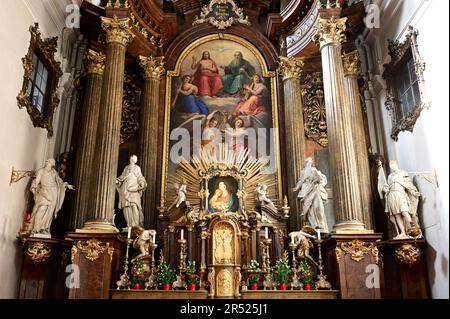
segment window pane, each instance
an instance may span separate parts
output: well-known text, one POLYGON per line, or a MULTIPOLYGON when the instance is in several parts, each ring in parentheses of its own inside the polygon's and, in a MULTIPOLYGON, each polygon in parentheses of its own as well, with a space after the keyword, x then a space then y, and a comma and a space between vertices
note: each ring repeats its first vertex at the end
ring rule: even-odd
POLYGON ((32 91, 33 87, 33 84, 31 80, 28 82, 27 93, 28 94, 26 95, 31 96, 32 91))
POLYGON ((412 87, 415 100, 415 106, 417 106, 421 101, 419 86, 418 82, 416 81, 413 85, 413 87, 412 87))
POLYGON ((413 108, 414 106, 414 99, 413 95, 412 90, 409 90, 407 94, 407 105, 405 107, 405 114, 409 113, 413 108))
POLYGON ((36 54, 33 54, 33 58, 32 63, 34 68, 36 68, 36 67, 38 63, 38 58, 36 54))
POLYGON ((410 72, 411 82, 413 82, 417 80, 417 76, 415 71, 415 67, 413 62, 412 59, 409 63, 409 68, 410 72))

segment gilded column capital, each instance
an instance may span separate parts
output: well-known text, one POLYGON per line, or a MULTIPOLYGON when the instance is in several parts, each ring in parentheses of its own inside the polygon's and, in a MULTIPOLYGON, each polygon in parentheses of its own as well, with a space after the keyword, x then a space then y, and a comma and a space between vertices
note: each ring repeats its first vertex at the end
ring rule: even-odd
POLYGON ((357 75, 360 67, 360 62, 359 55, 357 50, 351 52, 343 54, 342 59, 343 57, 343 63, 345 76, 356 75, 357 75))
POLYGON ((314 33, 312 39, 322 47, 328 44, 340 44, 342 43, 347 39, 344 33, 346 29, 346 23, 348 19, 346 18, 335 19, 333 16, 331 19, 326 19, 320 18, 317 24, 314 29, 314 33))
POLYGON ((86 70, 87 74, 94 74, 103 75, 105 64, 106 56, 102 53, 89 49, 89 50, 86 57, 86 70))
POLYGON ((159 80, 159 78, 163 75, 165 71, 164 66, 164 57, 152 57, 154 56, 146 57, 140 56, 140 66, 143 68, 144 72, 144 77, 146 80, 153 79, 159 80))
POLYGON ((116 43, 121 44, 126 46, 132 41, 135 36, 132 32, 132 29, 129 24, 130 18, 125 18, 119 19, 115 15, 114 18, 101 17, 102 24, 102 28, 106 31, 107 41, 109 43, 116 43))
POLYGON ((304 63, 301 59, 293 57, 280 57, 279 66, 280 64, 280 71, 283 77, 283 80, 286 80, 294 78, 300 78, 301 75, 303 71, 304 63))

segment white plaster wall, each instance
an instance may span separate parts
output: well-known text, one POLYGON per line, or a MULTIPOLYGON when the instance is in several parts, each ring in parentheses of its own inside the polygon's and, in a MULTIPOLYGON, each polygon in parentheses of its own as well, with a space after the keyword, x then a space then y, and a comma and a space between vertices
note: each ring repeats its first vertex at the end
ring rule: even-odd
POLYGON ((376 94, 378 112, 381 112, 382 124, 376 123, 378 127, 383 126, 384 152, 388 160, 398 160, 400 167, 409 172, 428 172, 437 171, 439 188, 419 177, 414 179, 422 195, 422 206, 420 210, 420 215, 426 238, 429 247, 426 252, 432 298, 449 298, 449 167, 449 126, 448 122, 449 110, 449 97, 448 93, 449 81, 448 65, 449 61, 448 26, 449 22, 448 13, 449 2, 445 0, 387 0, 378 2, 382 8, 381 29, 370 31, 365 39, 374 57, 375 70, 373 79, 380 80, 376 94), (409 24, 419 30, 418 40, 420 53, 426 64, 425 78, 431 104, 431 109, 423 111, 416 125, 413 133, 405 132, 400 133, 398 142, 394 142, 390 137, 392 125, 390 116, 384 105, 385 99, 384 82, 378 77, 382 72, 382 65, 390 60, 387 51, 387 39, 403 40, 409 24))
MULTIPOLYGON (((64 9, 69 0, 2 0, 2 10, 0 10, 0 38, 2 45, 0 52, 0 150, 0 273, 3 277, 0 281, 0 298, 17 298, 18 286, 18 280, 21 265, 19 244, 16 238, 22 223, 23 214, 26 207, 26 200, 29 193, 27 189, 29 178, 9 186, 12 167, 23 170, 34 170, 42 166, 48 155, 52 156, 55 138, 47 139, 47 130, 40 128, 34 128, 26 110, 18 108, 16 98, 22 86, 23 78, 23 71, 21 58, 27 54, 30 38, 29 27, 39 21, 41 33, 44 37, 59 36, 64 28, 64 9)), ((58 118, 58 109, 54 118, 58 118)))

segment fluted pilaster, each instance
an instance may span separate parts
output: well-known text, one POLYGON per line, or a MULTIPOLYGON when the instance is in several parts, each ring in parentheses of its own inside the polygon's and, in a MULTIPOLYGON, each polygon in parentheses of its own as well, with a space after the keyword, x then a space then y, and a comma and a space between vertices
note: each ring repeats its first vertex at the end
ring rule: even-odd
POLYGON ((96 148, 96 157, 94 161, 93 182, 91 186, 92 215, 90 221, 85 224, 85 228, 94 229, 100 229, 110 231, 116 231, 112 223, 114 207, 115 189, 115 181, 117 174, 118 159, 120 142, 120 135, 124 78, 126 46, 131 42, 134 36, 129 25, 129 19, 108 18, 102 17, 102 28, 105 30, 107 39, 107 48, 105 68, 101 99, 101 112, 99 118, 96 148))
POLYGON ((346 92, 349 100, 350 112, 352 119, 354 134, 354 140, 356 155, 357 165, 359 173, 359 184, 361 195, 363 220, 362 220, 368 229, 373 229, 372 204, 369 158, 364 119, 364 114, 360 96, 357 77, 360 66, 359 56, 357 50, 343 55, 343 60, 345 79, 346 92))
POLYGON ((92 166, 95 153, 96 134, 100 108, 101 93, 105 63, 105 55, 89 49, 86 59, 86 84, 81 123, 81 129, 78 142, 78 148, 76 158, 74 176, 74 184, 76 189, 72 212, 71 223, 71 228, 74 229, 82 227, 88 216, 89 208, 89 197, 92 173, 92 166))
POLYGON ((139 152, 138 154, 142 171, 148 182, 148 187, 143 196, 143 209, 149 225, 154 226, 153 224, 156 220, 156 193, 158 185, 157 183, 158 153, 158 127, 160 88, 160 77, 165 73, 164 66, 163 57, 140 57, 140 64, 144 72, 144 87, 142 101, 140 121, 139 152))
POLYGON ((344 76, 344 70, 341 53, 341 44, 345 39, 344 30, 345 32, 347 18, 335 19, 325 19, 319 18, 313 38, 320 46, 322 60, 324 87, 329 143, 329 150, 333 183, 334 203, 334 209, 337 222, 333 230, 338 233, 365 231, 363 221, 360 189, 358 180, 359 176, 352 125, 352 116, 346 91, 344 76))
POLYGON ((300 213, 301 205, 297 201, 297 197, 292 190, 295 187, 300 174, 305 157, 305 140, 302 97, 301 92, 300 77, 303 71, 304 64, 302 60, 295 58, 280 57, 280 71, 283 77, 285 119, 286 135, 287 178, 288 186, 289 202, 293 213, 291 213, 291 230, 297 230, 300 226, 300 213))

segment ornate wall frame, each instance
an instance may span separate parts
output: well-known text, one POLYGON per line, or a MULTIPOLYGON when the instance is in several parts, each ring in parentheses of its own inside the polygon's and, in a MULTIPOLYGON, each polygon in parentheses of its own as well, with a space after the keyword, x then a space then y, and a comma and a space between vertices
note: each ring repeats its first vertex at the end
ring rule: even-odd
POLYGON ((58 96, 57 89, 62 73, 60 62, 55 61, 55 54, 57 50, 58 37, 42 39, 39 29, 39 24, 35 23, 29 30, 31 35, 30 45, 26 56, 22 60, 24 70, 23 83, 22 88, 17 98, 19 109, 26 108, 34 126, 47 129, 49 137, 53 135, 53 118, 54 112, 60 101, 58 96), (33 54, 38 56, 49 72, 46 90, 44 98, 44 105, 42 113, 34 106, 28 93, 28 87, 33 69, 33 54))
POLYGON ((405 131, 413 132, 416 123, 422 111, 430 107, 430 102, 428 98, 424 77, 425 63, 422 59, 419 53, 417 39, 419 32, 410 25, 408 33, 403 44, 398 41, 388 40, 388 53, 391 57, 391 63, 384 65, 385 69, 382 77, 386 80, 387 88, 387 97, 385 105, 391 116, 392 120, 392 128, 391 137, 394 141, 398 141, 398 136, 400 132, 405 131), (394 78, 399 68, 409 56, 414 60, 415 72, 417 76, 420 95, 420 103, 414 107, 414 109, 400 119, 398 117, 397 110, 401 107, 401 103, 397 97, 397 93, 395 89, 394 78))

